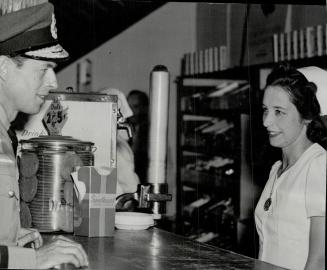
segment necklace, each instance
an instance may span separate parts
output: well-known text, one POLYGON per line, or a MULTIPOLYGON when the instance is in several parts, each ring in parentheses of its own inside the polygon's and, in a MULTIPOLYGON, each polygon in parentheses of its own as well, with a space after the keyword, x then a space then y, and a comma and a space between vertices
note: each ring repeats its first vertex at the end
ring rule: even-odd
POLYGON ((267 211, 268 211, 271 205, 272 201, 272 195, 275 183, 277 178, 278 172, 277 170, 272 187, 270 191, 269 197, 267 199, 264 204, 264 210, 267 211))

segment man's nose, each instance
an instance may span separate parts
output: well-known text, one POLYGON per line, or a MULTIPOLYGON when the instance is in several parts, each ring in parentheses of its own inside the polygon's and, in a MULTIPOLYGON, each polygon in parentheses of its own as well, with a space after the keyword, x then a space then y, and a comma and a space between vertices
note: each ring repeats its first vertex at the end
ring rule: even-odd
POLYGON ((53 90, 58 88, 58 85, 56 75, 53 69, 50 69, 48 72, 48 85, 52 91, 53 88, 53 90))

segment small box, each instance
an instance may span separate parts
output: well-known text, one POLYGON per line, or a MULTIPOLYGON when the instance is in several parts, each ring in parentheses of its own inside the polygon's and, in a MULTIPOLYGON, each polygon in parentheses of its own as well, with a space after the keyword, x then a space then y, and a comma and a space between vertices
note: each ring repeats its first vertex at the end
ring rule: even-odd
POLYGON ((316 42, 317 56, 322 56, 323 54, 323 29, 322 25, 317 25, 316 28, 316 42))
POLYGON ((212 47, 210 48, 209 49, 209 72, 213 72, 214 70, 214 51, 212 47))
POLYGON ((227 69, 227 47, 225 46, 220 46, 219 49, 219 62, 220 66, 219 68, 220 70, 224 70, 227 69))
POLYGON ((274 62, 277 63, 279 59, 278 50, 279 50, 278 41, 278 34, 274 33, 276 34, 273 34, 273 46, 274 58, 274 62))
POLYGON ((306 47, 307 51, 306 52, 306 56, 309 58, 314 57, 316 55, 315 42, 315 34, 314 27, 309 26, 311 27, 306 27, 306 47))
POLYGON ((107 173, 101 172, 92 166, 86 166, 81 168, 77 171, 78 181, 85 183, 85 195, 78 199, 75 195, 74 206, 74 235, 93 237, 106 237, 113 236, 115 223, 115 202, 116 196, 117 174, 117 168, 107 168, 107 173))
POLYGON ((218 71, 220 70, 219 59, 219 52, 218 47, 214 47, 214 60, 213 65, 214 71, 218 71))
POLYGON ((299 50, 298 45, 299 47, 298 40, 298 31, 296 30, 293 31, 292 40, 292 49, 293 47, 292 59, 297 60, 299 58, 298 53, 299 50))
POLYGON ((280 33, 279 36, 279 59, 280 61, 284 61, 285 59, 286 54, 285 51, 285 37, 284 33, 280 33))
POLYGON ((301 29, 299 31, 299 52, 300 58, 304 58, 305 57, 306 47, 306 40, 305 36, 304 31, 305 30, 301 29))
POLYGON ((200 74, 204 73, 204 51, 202 50, 200 50, 198 54, 198 60, 199 66, 198 73, 200 74))
POLYGON ((285 33, 286 37, 286 58, 289 62, 292 58, 292 34, 291 32, 287 32, 285 33))

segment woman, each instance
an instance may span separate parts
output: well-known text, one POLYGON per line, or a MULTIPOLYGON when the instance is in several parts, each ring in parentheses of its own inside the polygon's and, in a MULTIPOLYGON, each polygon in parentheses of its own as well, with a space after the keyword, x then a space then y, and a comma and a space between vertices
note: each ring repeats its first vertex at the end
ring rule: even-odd
POLYGON ((301 72, 285 65, 280 65, 274 69, 268 77, 263 99, 263 124, 268 132, 270 144, 282 150, 282 160, 277 162, 272 166, 268 180, 257 205, 255 212, 255 220, 260 244, 259 259, 288 269, 325 269, 325 220, 326 186, 326 137, 327 130, 320 115, 320 106, 316 96, 317 87, 313 82, 309 82, 301 72))

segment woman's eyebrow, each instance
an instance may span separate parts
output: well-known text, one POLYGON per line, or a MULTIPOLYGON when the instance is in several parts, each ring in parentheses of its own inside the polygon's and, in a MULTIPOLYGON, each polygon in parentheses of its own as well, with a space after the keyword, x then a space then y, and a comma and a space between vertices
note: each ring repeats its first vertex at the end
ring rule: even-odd
POLYGON ((286 110, 287 108, 282 106, 277 105, 275 106, 272 107, 276 109, 281 109, 286 110))

